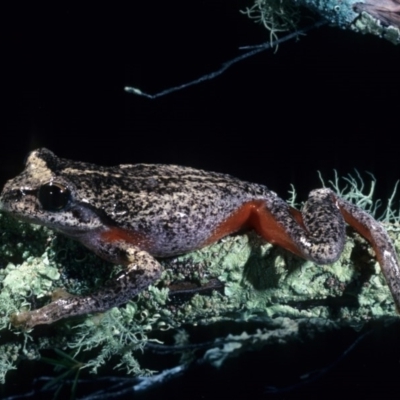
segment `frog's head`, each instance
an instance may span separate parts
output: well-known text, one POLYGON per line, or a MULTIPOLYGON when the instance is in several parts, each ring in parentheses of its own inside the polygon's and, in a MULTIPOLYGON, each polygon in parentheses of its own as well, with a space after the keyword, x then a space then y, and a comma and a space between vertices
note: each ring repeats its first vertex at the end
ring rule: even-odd
POLYGON ((95 229, 102 225, 101 217, 94 207, 90 205, 88 200, 79 195, 81 191, 77 188, 76 182, 70 179, 70 175, 64 173, 70 165, 66 165, 66 160, 59 158, 48 149, 43 148, 31 152, 27 159, 25 168, 21 174, 6 183, 0 196, 0 211, 7 212, 18 219, 46 226, 72 236, 95 229))

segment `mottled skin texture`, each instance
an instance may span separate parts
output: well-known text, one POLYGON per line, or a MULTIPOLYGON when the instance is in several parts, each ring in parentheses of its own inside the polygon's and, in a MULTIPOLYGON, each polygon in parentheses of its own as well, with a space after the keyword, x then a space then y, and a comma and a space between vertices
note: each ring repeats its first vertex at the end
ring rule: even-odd
POLYGON ((273 192, 261 185, 245 182, 224 174, 208 172, 180 166, 142 164, 105 167, 58 158, 48 149, 40 149, 31 153, 27 160, 25 169, 20 175, 6 183, 0 198, 0 210, 7 212, 19 219, 47 226, 79 241, 106 260, 126 266, 126 270, 106 287, 88 296, 73 296, 55 301, 40 309, 13 315, 12 323, 28 327, 53 322, 64 317, 102 311, 124 303, 158 279, 161 273, 161 266, 155 257, 165 257, 185 253, 200 248, 242 228, 252 228, 269 242, 279 245, 300 256, 320 264, 327 264, 336 261, 342 252, 345 240, 345 220, 372 243, 398 307, 400 303, 400 277, 398 261, 393 245, 383 227, 364 211, 340 198, 328 189, 313 190, 301 212, 290 207, 273 192))

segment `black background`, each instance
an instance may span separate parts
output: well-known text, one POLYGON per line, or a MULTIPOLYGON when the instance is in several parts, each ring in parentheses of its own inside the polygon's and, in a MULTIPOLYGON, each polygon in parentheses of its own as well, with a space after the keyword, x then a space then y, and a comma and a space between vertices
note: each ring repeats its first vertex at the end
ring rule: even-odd
MULTIPOLYGON (((203 0, 166 2, 158 0, 117 6, 110 3, 74 6, 66 2, 10 8, 3 14, 2 75, 0 133, 1 185, 20 171, 26 154, 37 147, 47 147, 62 157, 108 165, 123 163, 172 163, 229 173, 244 179, 265 184, 285 198, 292 182, 303 200, 309 191, 319 186, 317 170, 332 178, 334 168, 342 175, 357 170, 373 172, 378 181, 378 197, 389 196, 398 177, 399 78, 400 48, 382 39, 326 26, 310 32, 301 38, 281 45, 277 53, 267 51, 232 67, 219 78, 155 100, 127 94, 122 89, 128 85, 153 93, 184 83, 219 68, 224 62, 242 53, 237 47, 265 42, 269 37, 266 30, 239 13, 249 2, 203 0)), ((354 386, 363 393, 363 377, 354 386)), ((363 360, 363 372, 376 368, 373 362, 366 368, 363 360)), ((389 362, 398 366, 397 352, 389 362)), ((388 387, 389 383, 383 379, 376 385, 388 387)), ((380 370, 386 361, 378 358, 380 370)))
POLYGON ((0 158, 2 182, 20 172, 25 155, 31 150, 45 145, 62 157, 109 165, 121 163, 173 163, 229 173, 244 179, 265 184, 285 198, 292 182, 304 199, 309 191, 319 185, 316 170, 331 178, 334 167, 341 174, 351 173, 355 167, 361 172, 370 171, 377 177, 379 194, 384 196, 389 193, 398 177, 396 136, 399 110, 399 84, 398 72, 400 49, 389 42, 371 35, 365 36, 333 27, 322 27, 301 38, 281 45, 276 55, 270 50, 238 64, 216 79, 156 100, 125 94, 123 86, 134 86, 151 93, 184 83, 219 68, 224 62, 240 54, 238 47, 266 42, 269 36, 265 29, 238 12, 250 3, 225 1, 167 2, 155 1, 123 7, 104 5, 74 7, 64 3, 48 6, 31 5, 7 12, 5 44, 2 53, 3 78, 0 158))

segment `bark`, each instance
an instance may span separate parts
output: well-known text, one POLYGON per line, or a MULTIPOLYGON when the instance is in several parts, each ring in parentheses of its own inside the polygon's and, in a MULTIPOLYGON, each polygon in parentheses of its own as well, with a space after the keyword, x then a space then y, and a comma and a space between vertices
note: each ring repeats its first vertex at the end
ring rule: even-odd
POLYGON ((385 25, 390 26, 400 27, 400 0, 366 0, 366 1, 354 4, 354 10, 359 13, 363 12, 363 11, 369 14, 378 20, 385 25))
POLYGON ((322 18, 343 29, 350 29, 362 33, 369 33, 386 39, 395 44, 400 44, 400 0, 304 0, 292 0, 297 4, 306 7, 319 14, 322 18))

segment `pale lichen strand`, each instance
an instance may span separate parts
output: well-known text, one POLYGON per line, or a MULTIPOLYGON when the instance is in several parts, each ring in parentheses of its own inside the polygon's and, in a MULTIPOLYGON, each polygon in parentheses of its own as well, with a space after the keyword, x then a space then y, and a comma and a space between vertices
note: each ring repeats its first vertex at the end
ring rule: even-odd
POLYGON ((300 11, 291 0, 256 0, 254 5, 241 12, 241 13, 245 14, 251 19, 258 23, 262 23, 270 32, 270 40, 271 44, 278 39, 278 33, 285 32, 292 30, 295 30, 300 19, 300 11))

